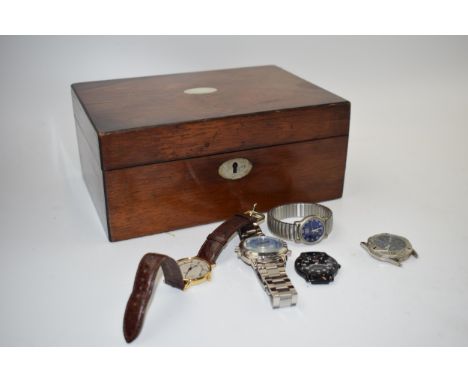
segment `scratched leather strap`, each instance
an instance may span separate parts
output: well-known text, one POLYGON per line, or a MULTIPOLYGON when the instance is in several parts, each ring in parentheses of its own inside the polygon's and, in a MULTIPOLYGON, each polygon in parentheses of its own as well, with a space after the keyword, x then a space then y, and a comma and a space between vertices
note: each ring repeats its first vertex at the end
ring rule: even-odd
POLYGON ((146 253, 140 261, 136 274, 133 289, 126 306, 123 325, 123 331, 125 339, 128 343, 133 341, 140 333, 143 323, 145 314, 153 289, 156 276, 160 267, 162 268, 164 275, 165 282, 174 287, 183 290, 184 286, 183 278, 179 267, 176 261, 169 257, 161 254, 151 253, 146 253))
POLYGON ((217 259, 223 248, 230 238, 233 235, 245 226, 249 226, 256 221, 257 218, 241 214, 237 214, 225 221, 212 232, 207 238, 200 249, 197 256, 202 258, 215 265, 217 259))

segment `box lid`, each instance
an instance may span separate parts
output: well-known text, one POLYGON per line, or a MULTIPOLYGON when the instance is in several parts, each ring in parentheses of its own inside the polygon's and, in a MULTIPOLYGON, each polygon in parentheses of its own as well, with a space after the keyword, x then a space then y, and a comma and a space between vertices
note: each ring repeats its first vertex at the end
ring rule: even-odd
POLYGON ((348 131, 349 111, 349 102, 276 66, 261 66, 234 69, 79 83, 72 85, 73 92, 97 133, 99 140, 102 169, 107 170, 238 150, 332 136, 346 135, 348 131), (328 113, 329 123, 323 124, 324 119, 316 113, 307 113, 308 108, 335 107, 328 113), (308 123, 308 127, 299 127, 308 123), (315 126, 320 122, 323 126, 315 126))

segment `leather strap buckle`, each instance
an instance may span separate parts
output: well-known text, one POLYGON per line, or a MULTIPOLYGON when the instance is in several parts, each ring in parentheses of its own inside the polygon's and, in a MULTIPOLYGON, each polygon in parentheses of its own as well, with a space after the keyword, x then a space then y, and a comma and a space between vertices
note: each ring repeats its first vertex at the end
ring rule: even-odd
POLYGON ((254 204, 251 210, 245 211, 244 214, 254 218, 256 219, 256 223, 260 223, 264 221, 265 220, 265 216, 264 214, 257 211, 255 211, 255 210, 257 203, 254 203, 254 204))

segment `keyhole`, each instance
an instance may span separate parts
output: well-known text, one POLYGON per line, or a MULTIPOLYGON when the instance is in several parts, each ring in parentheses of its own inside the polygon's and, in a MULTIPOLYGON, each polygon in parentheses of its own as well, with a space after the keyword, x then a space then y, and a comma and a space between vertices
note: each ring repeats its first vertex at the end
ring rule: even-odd
POLYGON ((232 166, 233 168, 233 173, 235 174, 237 173, 238 163, 236 162, 234 162, 232 166))

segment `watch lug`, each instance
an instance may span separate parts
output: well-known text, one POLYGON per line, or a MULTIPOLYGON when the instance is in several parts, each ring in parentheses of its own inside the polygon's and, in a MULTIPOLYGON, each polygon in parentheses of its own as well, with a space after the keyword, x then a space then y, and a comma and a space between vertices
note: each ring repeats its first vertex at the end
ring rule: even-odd
POLYGON ((292 224, 294 224, 294 231, 295 235, 294 240, 296 243, 300 243, 301 242, 300 235, 300 226, 302 222, 303 221, 296 221, 292 224))
POLYGON ((188 287, 189 289, 191 285, 191 281, 189 279, 188 281, 184 280, 184 287, 183 289, 184 291, 188 289, 188 287))
POLYGON ((380 259, 394 265, 401 267, 402 266, 400 262, 400 261, 392 259, 387 259, 389 258, 385 259, 386 258, 382 259, 380 259))
POLYGON ((252 268, 257 269, 257 267, 258 263, 256 259, 250 259, 250 266, 251 264, 252 268))

